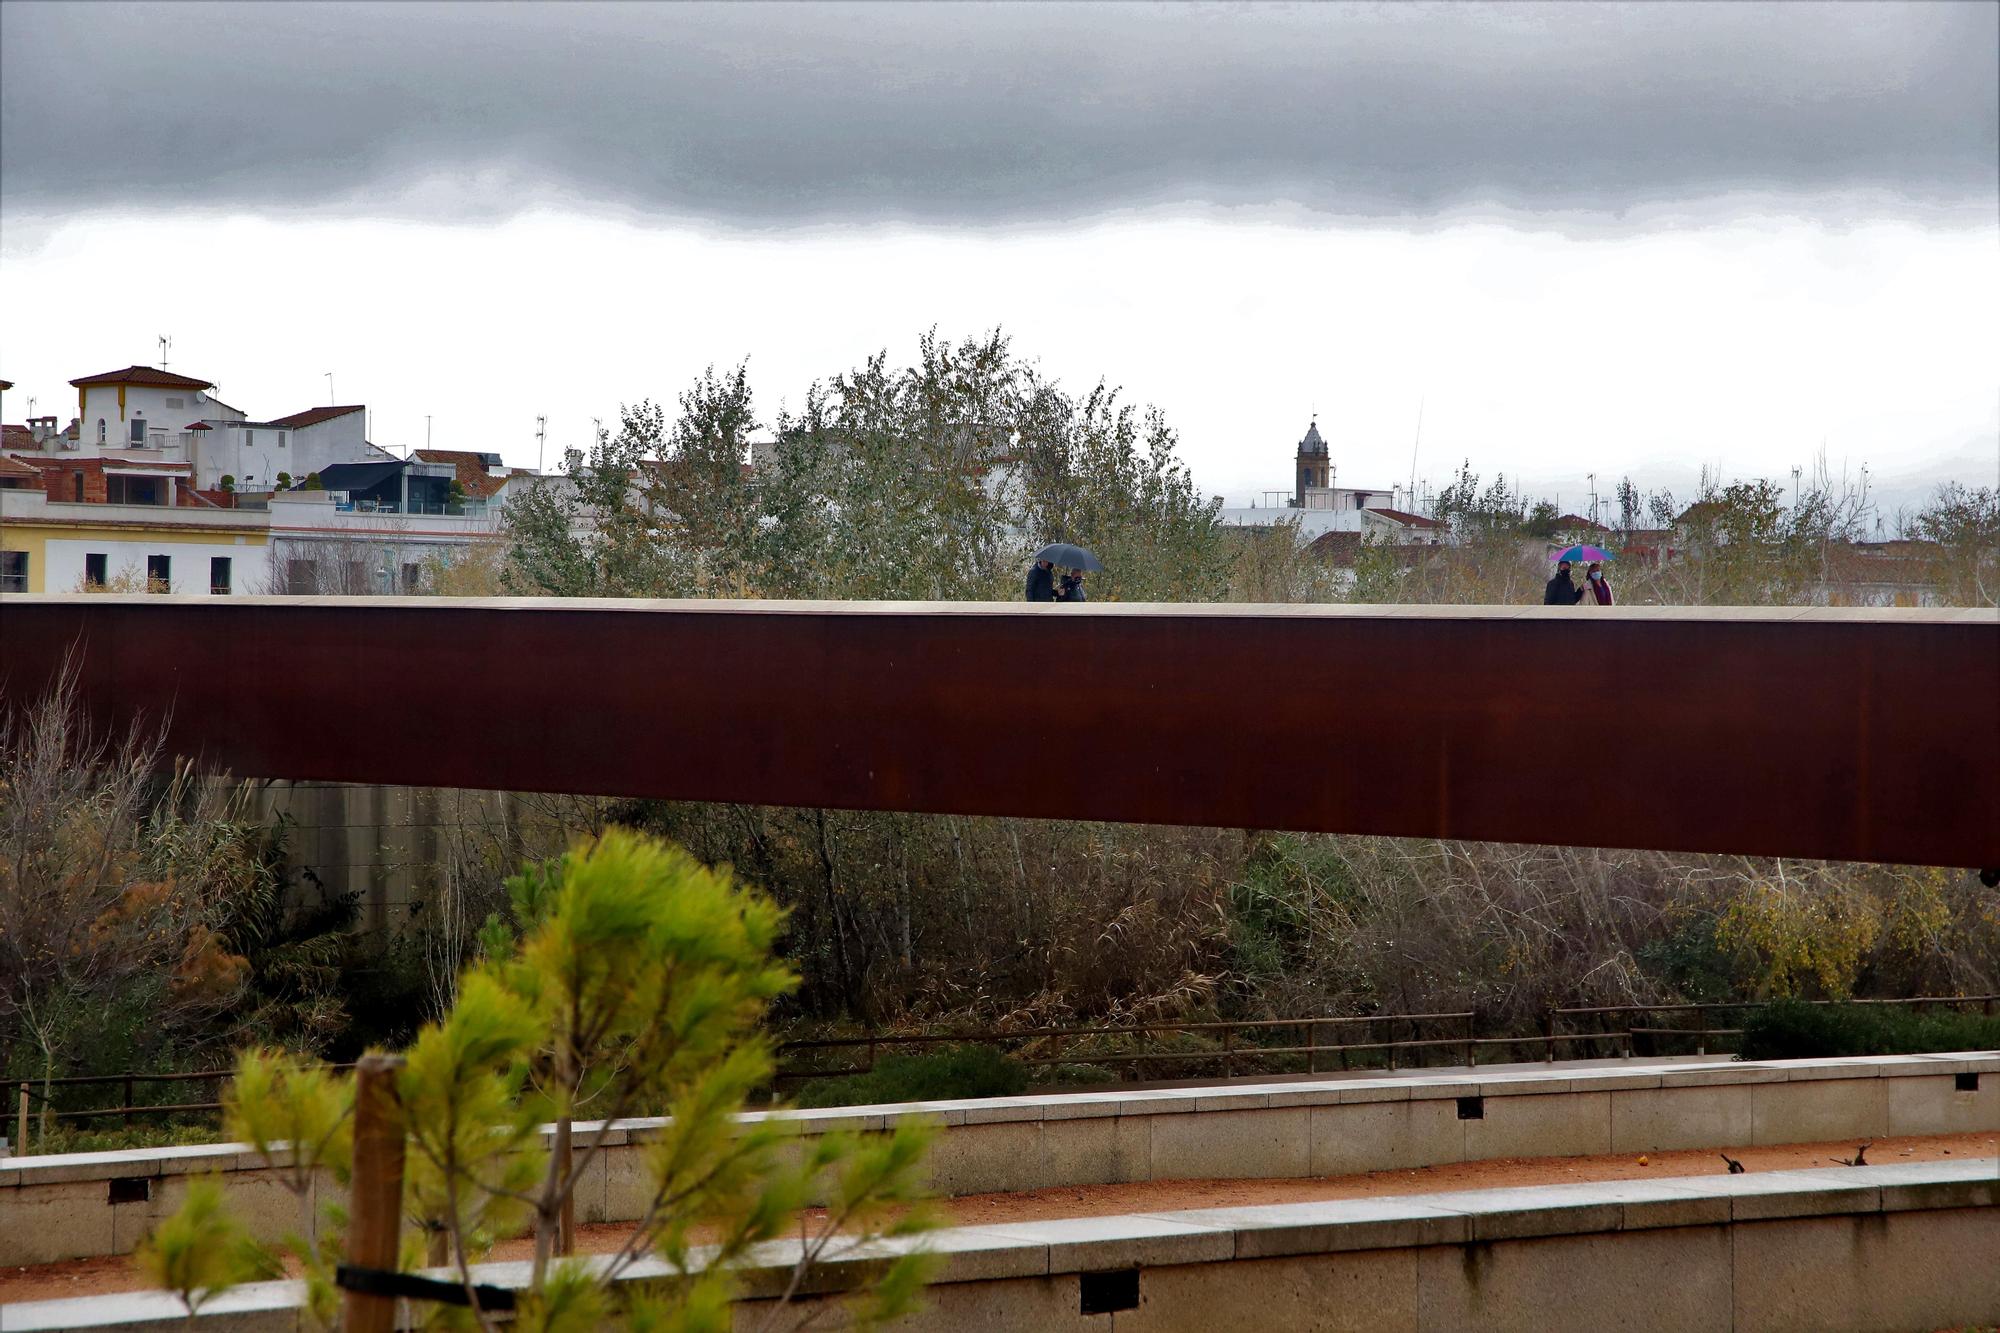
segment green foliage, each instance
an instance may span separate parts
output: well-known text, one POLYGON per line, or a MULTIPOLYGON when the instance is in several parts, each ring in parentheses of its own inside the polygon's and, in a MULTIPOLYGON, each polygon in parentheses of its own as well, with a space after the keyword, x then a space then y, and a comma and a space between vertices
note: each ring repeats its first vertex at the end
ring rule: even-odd
POLYGON ((222 491, 227 492, 233 492, 236 485, 236 478, 231 474, 224 474, 220 479, 219 486, 222 491))
POLYGON ((330 1200, 316 1203, 315 1181, 325 1173, 344 1186, 351 1174, 353 1081, 286 1052, 248 1049, 239 1053, 235 1075, 224 1095, 224 1126, 230 1140, 248 1143, 275 1178, 293 1196, 300 1228, 284 1237, 279 1248, 297 1261, 307 1282, 307 1310, 322 1327, 332 1327, 338 1301, 333 1282, 346 1216, 342 1206, 330 1200))
POLYGON ((249 1049, 239 1053, 234 1076, 225 1095, 224 1124, 227 1140, 247 1143, 268 1161, 282 1153, 289 1163, 283 1172, 309 1181, 313 1171, 326 1168, 343 1185, 348 1178, 352 1157, 352 1084, 327 1069, 285 1052, 249 1049))
POLYGON ((1903 1054, 2000 1048, 2000 1016, 1949 1010, 1916 1011, 1900 1006, 1853 1004, 1814 1004, 1797 1001, 1779 1001, 1754 1010, 1746 1021, 1741 1058, 1752 1060, 1903 1054))
POLYGON ((1158 411, 1140 413, 1102 383, 1079 398, 1044 380, 999 331, 953 344, 930 332, 920 339, 916 364, 895 368, 884 351, 808 390, 801 411, 778 418, 771 455, 746 477, 749 438, 758 429, 745 365, 721 375, 711 368, 680 398, 674 423, 651 401, 623 409, 620 429, 565 455, 565 485, 539 488, 510 509, 506 582, 515 591, 563 594, 968 599, 1017 597, 1028 553, 1049 539, 1084 541, 1104 559, 1108 570, 1091 584, 1098 599, 1209 600, 1227 594, 1230 577, 1226 539, 1179 458, 1176 436, 1158 411))
POLYGON ((799 1091, 796 1103, 804 1108, 1019 1095, 1028 1085, 1028 1068, 993 1047, 966 1043, 921 1054, 894 1054, 881 1057, 869 1072, 808 1081, 799 1091))
POLYGON ((133 1262, 154 1286, 175 1292, 188 1312, 190 1326, 203 1304, 239 1283, 282 1275, 282 1267, 255 1244, 241 1224, 227 1214, 220 1179, 212 1175, 190 1179, 183 1205, 154 1228, 137 1249, 133 1262))
MULTIPOLYGON (((396 1080, 407 1136, 405 1211, 422 1229, 442 1235, 461 1279, 496 1240, 534 1223, 537 1250, 518 1322, 529 1328, 584 1329, 625 1321, 656 1328, 725 1327, 734 1268, 759 1245, 791 1233, 805 1204, 823 1196, 827 1213, 817 1229, 805 1225, 789 1291, 820 1258, 883 1236, 912 1236, 931 1224, 917 1197, 928 1126, 904 1125, 891 1134, 821 1136, 787 1155, 783 1120, 737 1121, 736 1114, 773 1073, 766 1011, 796 980, 772 955, 785 914, 766 898, 675 848, 614 827, 555 861, 531 866, 510 882, 514 921, 485 933, 491 952, 461 978, 450 1012, 421 1029, 396 1080), (554 1223, 622 1117, 664 1110, 670 1118, 646 1150, 654 1188, 633 1242, 606 1265, 554 1261, 554 1223), (614 1280, 651 1247, 665 1259, 673 1276, 635 1295, 614 1280), (607 1122, 576 1131, 568 1161, 545 1142, 544 1120, 569 1128, 583 1107, 607 1122)), ((315 1171, 347 1168, 351 1083, 275 1053, 244 1053, 228 1121, 274 1163, 306 1208, 315 1171), (276 1150, 287 1135, 296 1155, 287 1163, 276 1150)), ((194 1296, 225 1278, 233 1233, 206 1193, 164 1224, 161 1267, 194 1296)), ((917 1254, 896 1260, 855 1304, 853 1319, 865 1326, 908 1310, 930 1260, 917 1254)), ((330 1245, 315 1242, 309 1230, 290 1244, 307 1269, 310 1310, 331 1317, 330 1245)))
POLYGON ((1750 971, 1756 996, 1782 998, 1811 994, 1840 999, 1851 994, 1882 925, 1874 903, 1851 882, 1827 875, 1786 876, 1781 862, 1775 879, 1751 881, 1724 909, 1715 925, 1715 941, 1724 949, 1742 951, 1754 960, 1750 971))

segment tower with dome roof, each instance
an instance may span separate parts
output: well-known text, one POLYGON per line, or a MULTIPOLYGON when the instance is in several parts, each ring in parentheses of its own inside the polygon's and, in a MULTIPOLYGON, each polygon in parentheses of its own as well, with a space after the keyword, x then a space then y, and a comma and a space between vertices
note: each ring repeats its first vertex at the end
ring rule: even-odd
POLYGON ((1308 431, 1298 444, 1295 469, 1296 485, 1294 507, 1305 508, 1308 491, 1328 489, 1330 485, 1330 455, 1326 442, 1318 430, 1315 417, 1309 425, 1308 431))

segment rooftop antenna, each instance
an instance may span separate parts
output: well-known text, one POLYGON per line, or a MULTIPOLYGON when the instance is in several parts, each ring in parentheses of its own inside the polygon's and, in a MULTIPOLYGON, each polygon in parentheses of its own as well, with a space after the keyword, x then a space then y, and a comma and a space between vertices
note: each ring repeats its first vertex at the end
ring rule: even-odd
POLYGON ((431 446, 431 425, 432 419, 431 414, 426 414, 425 418, 426 422, 426 447, 428 451, 431 446))
POLYGON ((536 436, 538 448, 537 474, 543 470, 545 448, 546 422, 546 415, 538 415, 536 436))
POLYGON ((160 335, 157 340, 160 348, 160 365, 162 370, 167 369, 168 359, 168 351, 172 338, 168 335, 160 335))
POLYGON ((328 381, 329 397, 329 406, 335 405, 336 401, 334 394, 334 385, 333 372, 325 372, 325 377, 328 381))
POLYGON ((1413 445, 1408 500, 1414 513, 1416 504, 1415 493, 1417 460, 1421 437, 1421 430, 1425 401, 1421 394, 1415 439, 1413 445))

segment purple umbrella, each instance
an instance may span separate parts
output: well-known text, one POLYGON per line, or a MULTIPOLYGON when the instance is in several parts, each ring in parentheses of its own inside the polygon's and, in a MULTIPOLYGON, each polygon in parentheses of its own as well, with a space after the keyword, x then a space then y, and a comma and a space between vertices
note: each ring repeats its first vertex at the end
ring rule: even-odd
POLYGON ((1614 554, 1594 545, 1583 544, 1572 546, 1555 554, 1552 558, 1556 562, 1567 561, 1574 563, 1607 562, 1615 559, 1614 554))

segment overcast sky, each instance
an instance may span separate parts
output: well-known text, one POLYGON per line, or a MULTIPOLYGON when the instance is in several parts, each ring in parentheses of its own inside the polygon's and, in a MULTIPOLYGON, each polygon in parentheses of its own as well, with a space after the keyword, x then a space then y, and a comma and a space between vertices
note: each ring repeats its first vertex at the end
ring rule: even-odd
POLYGON ((764 413, 879 346, 907 354, 919 330, 1013 329, 1021 350, 1077 385, 1103 376, 1170 411, 1205 489, 1239 498, 1288 485, 1290 448, 1316 409, 1345 483, 1407 481, 1422 403, 1417 471, 1438 480, 1463 456, 1581 501, 1588 471, 1686 486, 1699 465, 1782 476, 1820 450, 1882 478, 2000 480, 2000 5, 1190 6, 88 5, 0 4, 0 285, 11 313, 0 346, 8 418, 73 411, 69 378, 159 356, 155 336, 172 334, 171 367, 219 380, 226 400, 267 416, 337 399, 370 403, 378 442, 462 446, 535 462, 534 417, 550 417, 551 459, 628 399, 670 397, 707 363, 749 357, 764 413))

